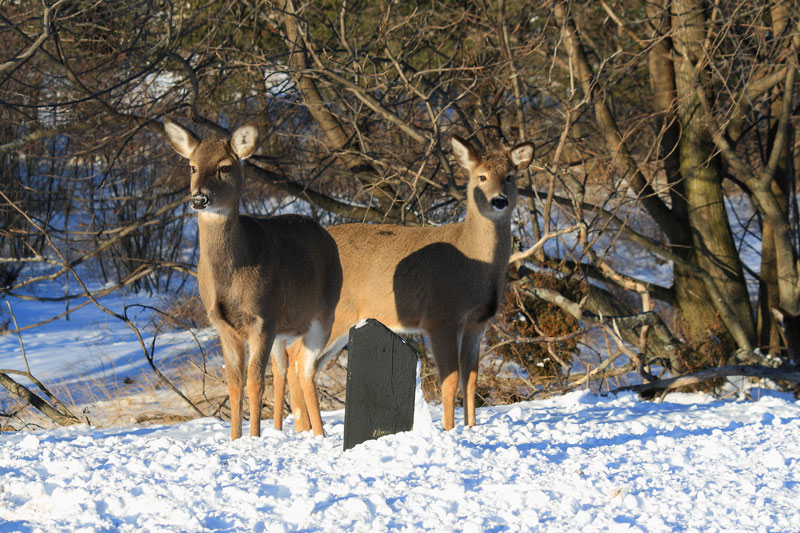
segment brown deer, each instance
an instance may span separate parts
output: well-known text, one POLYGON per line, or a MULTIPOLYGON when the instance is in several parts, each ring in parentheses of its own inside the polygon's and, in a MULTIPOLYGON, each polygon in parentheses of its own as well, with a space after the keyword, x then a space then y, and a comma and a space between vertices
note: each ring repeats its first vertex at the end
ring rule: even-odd
POLYGON ((234 131, 231 139, 217 138, 200 139, 172 120, 166 119, 164 125, 168 141, 178 153, 189 160, 191 197, 191 206, 198 211, 199 246, 198 277, 199 292, 211 323, 219 333, 225 364, 225 371, 231 405, 231 439, 238 439, 242 433, 242 404, 245 373, 245 341, 249 348, 247 383, 250 411, 250 436, 260 436, 261 408, 266 364, 271 351, 275 386, 274 424, 279 430, 282 426, 283 403, 287 360, 286 339, 300 338, 311 353, 320 351, 328 342, 342 280, 342 275, 336 244, 327 232, 313 219, 298 215, 286 215, 260 218, 239 214, 239 199, 244 180, 243 162, 256 151, 259 131, 254 125, 245 125, 234 131))
POLYGON ((347 224, 328 228, 338 246, 343 272, 343 283, 330 340, 322 351, 313 350, 297 341, 290 348, 290 373, 296 371, 302 390, 302 401, 292 389, 292 405, 298 430, 306 429, 309 421, 315 435, 323 434, 315 383, 316 374, 329 358, 345 345, 349 329, 363 319, 375 318, 398 333, 425 333, 429 338, 442 387, 443 425, 445 430, 453 429, 455 400, 459 381, 464 399, 464 424, 475 426, 475 402, 479 349, 485 326, 496 313, 504 293, 508 263, 512 248, 511 219, 518 197, 514 171, 527 168, 535 154, 532 143, 522 143, 510 149, 497 149, 481 155, 464 140, 453 136, 451 143, 456 159, 469 173, 467 212, 463 222, 434 227, 407 227, 394 225, 347 224))

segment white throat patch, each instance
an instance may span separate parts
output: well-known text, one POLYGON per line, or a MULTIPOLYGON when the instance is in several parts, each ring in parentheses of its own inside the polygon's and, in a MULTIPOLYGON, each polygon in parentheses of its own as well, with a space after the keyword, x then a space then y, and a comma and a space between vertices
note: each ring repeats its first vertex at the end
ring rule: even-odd
POLYGON ((212 221, 221 221, 231 216, 231 209, 227 208, 212 207, 208 207, 198 211, 198 218, 203 218, 203 220, 211 222, 212 221))

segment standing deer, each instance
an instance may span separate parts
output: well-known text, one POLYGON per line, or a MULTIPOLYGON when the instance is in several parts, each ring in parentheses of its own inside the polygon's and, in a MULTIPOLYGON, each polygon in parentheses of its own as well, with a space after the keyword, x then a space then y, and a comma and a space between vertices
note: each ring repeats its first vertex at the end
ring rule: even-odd
POLYGON ((271 351, 275 392, 274 423, 276 428, 281 429, 287 358, 286 340, 300 337, 311 354, 320 351, 328 342, 342 280, 342 275, 336 244, 327 232, 313 219, 298 214, 259 218, 239 214, 239 200, 244 178, 243 162, 256 151, 259 131, 254 125, 245 125, 234 131, 231 139, 209 138, 201 140, 174 121, 165 119, 164 126, 169 143, 179 154, 188 159, 191 176, 191 205, 198 213, 199 245, 198 278, 199 292, 210 321, 220 335, 231 407, 231 437, 233 441, 242 435, 242 404, 245 373, 245 341, 249 347, 249 363, 247 367, 247 383, 250 411, 250 436, 260 436, 261 408, 266 364, 271 351))
POLYGON ((425 333, 429 338, 442 387, 443 425, 445 430, 453 429, 455 400, 459 379, 464 400, 465 425, 475 426, 475 402, 479 349, 485 326, 498 310, 505 288, 508 263, 512 248, 511 217, 518 198, 514 170, 525 170, 533 160, 534 146, 530 143, 522 143, 510 149, 498 149, 481 155, 460 137, 453 137, 451 143, 456 160, 469 172, 467 214, 463 222, 434 227, 414 228, 394 225, 347 224, 328 228, 338 246, 343 272, 343 284, 329 343, 321 352, 296 341, 290 348, 290 373, 297 372, 303 399, 292 389, 292 405, 298 430, 306 429, 309 421, 315 435, 324 434, 315 385, 316 374, 328 359, 345 345, 349 329, 363 319, 374 317, 398 333, 425 333))

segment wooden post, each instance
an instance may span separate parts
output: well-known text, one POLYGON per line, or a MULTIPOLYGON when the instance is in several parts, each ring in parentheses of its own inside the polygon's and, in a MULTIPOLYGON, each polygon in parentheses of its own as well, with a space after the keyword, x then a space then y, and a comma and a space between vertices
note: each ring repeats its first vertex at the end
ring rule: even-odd
POLYGON ((410 431, 413 425, 416 352, 401 338, 375 319, 368 319, 365 323, 351 328, 349 338, 344 428, 344 451, 367 440, 403 431, 410 431))

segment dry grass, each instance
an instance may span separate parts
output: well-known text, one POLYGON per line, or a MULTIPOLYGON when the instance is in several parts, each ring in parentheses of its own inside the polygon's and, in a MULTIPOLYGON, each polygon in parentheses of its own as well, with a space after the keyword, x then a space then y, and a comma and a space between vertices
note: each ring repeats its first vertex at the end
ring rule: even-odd
MULTIPOLYGON (((120 380, 98 379, 75 384, 55 384, 50 389, 70 410, 84 421, 98 427, 110 427, 134 424, 170 424, 197 418, 196 412, 163 383, 154 373, 145 371, 132 378, 128 377, 120 380)), ((205 415, 230 420, 230 408, 221 357, 216 356, 204 361, 199 356, 186 356, 166 372, 169 378, 205 415)), ((56 424, 33 408, 23 404, 3 391, 0 392, 0 432, 54 428, 56 424)), ((347 369, 337 359, 328 365, 318 378, 321 407, 326 410, 343 409, 347 369)), ((274 407, 271 369, 268 369, 262 403, 262 420, 272 420, 274 407)), ((248 402, 244 401, 245 418, 249 418, 248 402)), ((287 404, 283 418, 291 414, 287 404)))

